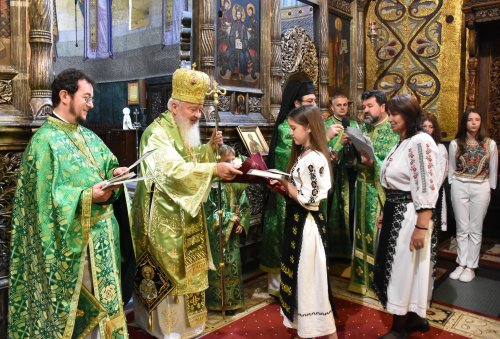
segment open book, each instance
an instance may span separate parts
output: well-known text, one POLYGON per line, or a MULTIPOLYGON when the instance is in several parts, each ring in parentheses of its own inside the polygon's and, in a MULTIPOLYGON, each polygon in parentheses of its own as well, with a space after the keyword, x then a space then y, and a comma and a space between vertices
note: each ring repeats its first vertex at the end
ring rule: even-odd
MULTIPOLYGON (((154 176, 140 177, 135 177, 136 175, 134 172, 126 172, 122 174, 114 177, 106 181, 104 185, 100 189, 104 189, 111 186, 121 185, 126 183, 140 181, 154 178, 154 176)), ((155 149, 149 151, 144 153, 139 159, 126 169, 129 171, 143 161, 157 150, 155 149)))
POLYGON ((287 179, 289 176, 289 174, 275 169, 262 170, 256 169, 251 169, 246 173, 249 175, 259 176, 264 178, 280 180, 281 179, 287 179))
POLYGON ((347 127, 345 132, 349 137, 351 141, 355 148, 358 152, 365 151, 372 160, 375 160, 375 155, 373 147, 370 138, 364 135, 361 129, 353 127, 347 127))

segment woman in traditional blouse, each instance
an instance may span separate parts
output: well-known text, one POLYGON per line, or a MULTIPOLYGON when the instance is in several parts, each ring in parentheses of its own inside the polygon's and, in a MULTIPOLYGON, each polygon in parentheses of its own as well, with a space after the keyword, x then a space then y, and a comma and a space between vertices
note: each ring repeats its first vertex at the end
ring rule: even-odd
POLYGON ((386 200, 379 222, 381 228, 374 269, 374 288, 381 302, 393 316, 392 330, 381 338, 407 338, 407 333, 416 330, 428 330, 428 324, 425 320, 431 288, 432 270, 433 266, 431 253, 432 213, 438 197, 439 183, 437 166, 438 149, 432 137, 421 131, 422 111, 415 97, 402 95, 393 97, 387 106, 392 129, 400 135, 400 141, 391 151, 382 164, 380 176, 381 183, 385 190, 386 200))
POLYGON ((439 191, 439 198, 436 207, 436 215, 437 223, 443 232, 447 230, 447 213, 446 196, 444 188, 444 182, 448 175, 448 153, 446 147, 441 142, 441 130, 437 119, 434 114, 426 113, 422 120, 422 125, 423 131, 430 135, 434 140, 438 147, 438 165, 439 171, 438 175, 440 188, 439 191))
POLYGON ((491 196, 490 190, 496 189, 498 164, 498 152, 496 143, 492 139, 485 137, 485 128, 479 113, 469 109, 462 116, 456 138, 449 145, 449 171, 448 180, 451 185, 451 198, 456 222, 457 238, 457 262, 459 266, 448 276, 452 279, 458 279, 463 282, 470 282, 476 276, 474 271, 478 266, 482 237, 483 221, 485 217, 491 196))
POLYGON ((290 174, 289 180, 280 180, 289 196, 286 203, 286 214, 281 264, 280 302, 285 326, 289 328, 296 328, 300 338, 310 338, 324 336, 328 338, 337 338, 328 282, 325 247, 326 239, 326 219, 319 207, 321 200, 325 199, 331 186, 330 172, 324 124, 320 111, 317 107, 301 106, 291 111, 288 118, 293 145, 288 169, 290 174))

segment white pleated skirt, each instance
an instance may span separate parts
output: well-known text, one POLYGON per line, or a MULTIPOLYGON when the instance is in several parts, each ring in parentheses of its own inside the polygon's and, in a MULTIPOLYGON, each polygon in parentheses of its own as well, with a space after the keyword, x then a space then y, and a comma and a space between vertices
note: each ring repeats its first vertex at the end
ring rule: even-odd
POLYGON ((328 294, 327 260, 321 237, 314 219, 311 214, 308 214, 304 226, 303 234, 297 278, 297 302, 298 308, 294 313, 294 321, 290 322, 287 317, 282 314, 284 319, 283 323, 286 327, 297 329, 298 336, 306 338, 324 336, 336 332, 335 322, 328 294))

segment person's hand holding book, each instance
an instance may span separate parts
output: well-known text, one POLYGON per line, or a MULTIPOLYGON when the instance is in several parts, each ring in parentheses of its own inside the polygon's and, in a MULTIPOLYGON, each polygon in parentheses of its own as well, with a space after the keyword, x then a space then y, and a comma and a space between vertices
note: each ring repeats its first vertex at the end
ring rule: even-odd
POLYGON ((114 169, 112 174, 113 174, 114 178, 115 177, 122 175, 128 172, 129 170, 129 168, 125 167, 118 167, 114 169))

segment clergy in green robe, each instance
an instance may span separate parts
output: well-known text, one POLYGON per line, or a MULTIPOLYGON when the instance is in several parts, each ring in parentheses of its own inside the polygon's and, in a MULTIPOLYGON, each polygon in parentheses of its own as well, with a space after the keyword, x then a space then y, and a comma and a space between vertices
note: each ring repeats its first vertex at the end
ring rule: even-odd
MULTIPOLYGON (((221 187, 222 230, 224 265, 224 308, 230 314, 244 306, 244 296, 242 270, 240 251, 240 235, 248 232, 250 221, 250 208, 245 189, 247 185, 235 183, 223 183, 221 187)), ((222 310, 222 285, 220 264, 221 260, 219 232, 218 193, 217 184, 212 189, 205 207, 205 211, 207 215, 207 225, 211 251, 216 271, 209 271, 209 287, 206 293, 206 302, 208 310, 222 310)), ((231 162, 235 157, 234 149, 227 145, 222 145, 220 149, 221 161, 231 162)))
POLYGON ((328 143, 333 155, 332 167, 334 175, 334 184, 327 201, 327 215, 328 255, 331 260, 346 260, 351 261, 352 257, 353 231, 354 217, 354 188, 356 180, 356 169, 357 159, 356 154, 352 145, 345 147, 346 139, 344 135, 343 123, 351 127, 359 128, 358 123, 354 120, 349 119, 348 108, 348 98, 344 95, 340 94, 330 98, 332 114, 325 120, 325 127, 327 130, 327 138, 341 127, 341 129, 328 143))
POLYGON ((53 112, 33 136, 24 153, 18 176, 12 219, 8 333, 8 338, 84 338, 88 335, 104 338, 128 338, 126 323, 121 297, 119 227, 113 214, 112 204, 120 192, 116 186, 102 190, 104 180, 125 172, 127 168, 120 168, 115 157, 95 133, 77 124, 86 120, 87 112, 93 105, 93 81, 79 70, 69 69, 58 74, 52 85, 53 112))
POLYGON ((370 159, 365 152, 361 152, 361 160, 358 166, 358 172, 355 197, 356 205, 356 213, 354 239, 354 249, 351 270, 351 277, 348 289, 351 291, 376 298, 372 288, 373 276, 373 270, 378 232, 376 221, 385 202, 385 195, 380 183, 380 167, 391 149, 399 140, 399 135, 392 131, 385 108, 387 100, 385 93, 377 90, 369 90, 362 94, 362 102, 364 115, 363 134, 371 139, 375 155, 375 160, 370 159))
POLYGON ((156 150, 141 165, 141 175, 153 178, 138 183, 132 205, 133 222, 132 233, 136 258, 139 264, 143 255, 150 255, 173 284, 173 288, 150 313, 138 295, 134 296, 135 321, 145 330, 154 336, 160 338, 172 336, 191 337, 199 335, 203 330, 206 319, 205 291, 208 287, 208 270, 211 257, 205 218, 202 207, 208 196, 213 181, 217 176, 225 180, 230 180, 242 172, 235 169, 234 165, 227 163, 215 163, 214 149, 217 143, 222 143, 222 134, 213 134, 209 144, 201 145, 198 123, 202 113, 204 98, 209 85, 209 76, 202 72, 186 69, 179 69, 174 72, 172 81, 173 91, 168 103, 168 111, 163 113, 149 125, 142 135, 139 150, 141 155, 151 150, 156 150))
MULTIPOLYGON (((267 163, 269 168, 277 169, 286 172, 291 152, 292 140, 290 133, 290 129, 287 118, 289 112, 294 108, 303 105, 316 105, 316 100, 313 83, 304 73, 298 73, 290 76, 283 90, 282 100, 279 113, 274 126, 267 163)), ((285 217, 285 200, 280 194, 269 191, 267 197, 264 202, 263 217, 263 233, 261 247, 260 269, 268 273, 268 293, 279 298, 280 282, 280 273, 282 241, 285 217)))

